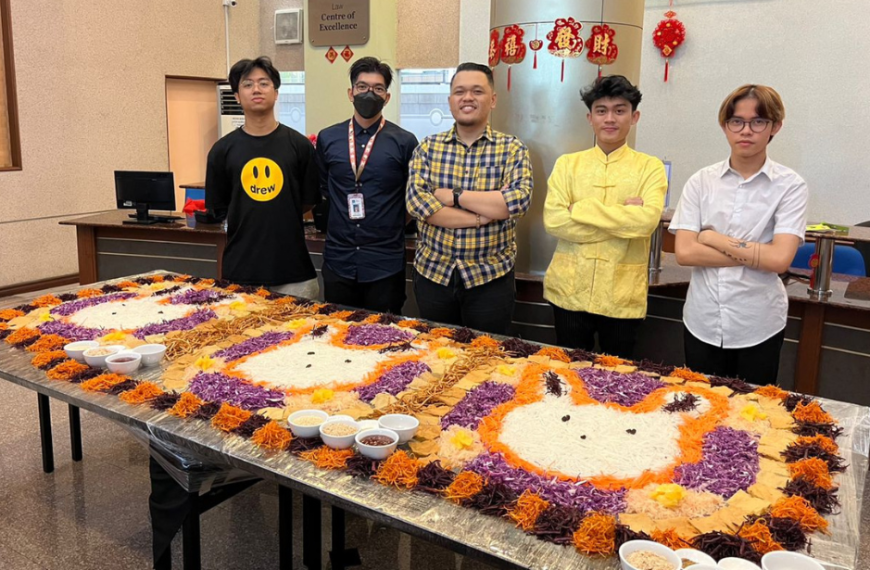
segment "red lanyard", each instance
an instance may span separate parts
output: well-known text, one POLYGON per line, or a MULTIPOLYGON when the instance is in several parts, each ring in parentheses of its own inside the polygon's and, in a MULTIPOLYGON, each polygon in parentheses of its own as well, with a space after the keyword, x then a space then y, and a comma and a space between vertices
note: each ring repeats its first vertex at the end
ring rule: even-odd
POLYGON ((385 125, 386 120, 383 116, 376 133, 371 137, 364 150, 358 167, 356 163, 356 154, 354 130, 354 122, 352 118, 349 123, 348 133, 350 164, 355 177, 355 179, 358 183, 369 158, 376 138, 385 125))

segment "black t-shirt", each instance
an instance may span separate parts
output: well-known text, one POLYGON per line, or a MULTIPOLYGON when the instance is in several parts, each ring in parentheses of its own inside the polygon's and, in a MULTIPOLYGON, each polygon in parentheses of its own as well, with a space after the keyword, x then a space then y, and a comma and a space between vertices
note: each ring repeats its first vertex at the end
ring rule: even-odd
POLYGON ((208 156, 206 179, 206 207, 219 218, 227 217, 227 244, 223 259, 222 278, 241 284, 276 285, 300 282, 315 278, 316 274, 306 247, 302 219, 304 205, 319 203, 319 177, 313 145, 306 137, 284 125, 279 125, 276 130, 266 136, 252 136, 239 129, 221 138, 212 148, 208 156))

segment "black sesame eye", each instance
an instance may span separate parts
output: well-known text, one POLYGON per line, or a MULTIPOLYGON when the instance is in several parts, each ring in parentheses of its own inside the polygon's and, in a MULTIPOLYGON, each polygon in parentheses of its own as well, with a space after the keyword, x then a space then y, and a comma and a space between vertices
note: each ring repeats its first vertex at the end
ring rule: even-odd
POLYGON ((352 360, 349 359, 345 360, 345 363, 351 363, 351 361, 352 360))
POLYGON ((566 422, 570 420, 570 415, 566 415, 561 418, 563 422, 566 422))
POLYGON ((306 368, 311 368, 312 366, 312 364, 308 364, 307 363, 306 368))
POLYGON ((626 432, 632 435, 635 435, 637 432, 637 430, 635 429, 627 429, 626 432))
POLYGON ((314 355, 316 353, 313 351, 311 351, 306 354, 310 355, 314 355))
POLYGON ((588 437, 585 435, 581 435, 581 439, 584 440, 588 437))

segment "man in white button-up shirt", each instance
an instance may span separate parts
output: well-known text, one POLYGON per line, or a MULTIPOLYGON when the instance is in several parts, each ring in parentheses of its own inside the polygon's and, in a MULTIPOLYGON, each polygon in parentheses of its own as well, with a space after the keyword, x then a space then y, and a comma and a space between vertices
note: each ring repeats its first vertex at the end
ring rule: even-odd
POLYGON ((731 148, 730 159, 707 167, 694 174, 685 186, 669 229, 676 236, 675 251, 679 264, 694 267, 684 310, 686 365, 697 371, 728 377, 738 377, 753 383, 767 384, 776 382, 789 300, 779 274, 786 272, 804 238, 808 192, 805 181, 792 170, 773 161, 767 155, 767 146, 783 125, 784 109, 780 95, 769 86, 745 85, 728 96, 720 108, 719 121, 731 148))

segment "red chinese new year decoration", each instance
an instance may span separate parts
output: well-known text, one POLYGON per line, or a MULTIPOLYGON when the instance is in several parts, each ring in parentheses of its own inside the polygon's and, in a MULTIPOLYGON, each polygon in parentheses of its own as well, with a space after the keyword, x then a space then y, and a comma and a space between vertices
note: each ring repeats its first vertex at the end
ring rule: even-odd
POLYGON ((684 24, 676 18, 676 13, 671 10, 665 13, 666 19, 659 22, 653 33, 653 41, 655 46, 659 49, 662 56, 666 58, 665 72, 664 81, 667 82, 669 75, 669 60, 679 46, 682 45, 686 37, 686 32, 684 24))
POLYGON ((599 78, 601 75, 601 71, 600 66, 614 63, 618 55, 618 48, 614 40, 616 31, 605 24, 593 26, 591 36, 586 40, 587 58, 589 62, 599 65, 599 78))
POLYGON ((354 53, 351 48, 347 44, 343 50, 342 49, 341 55, 343 59, 347 62, 349 62, 352 57, 353 57, 354 53))
POLYGON ((543 47, 543 42, 538 39, 530 41, 529 45, 530 49, 534 51, 533 69, 537 69, 537 52, 543 47))
POLYGON ((557 19, 553 30, 548 33, 546 37, 550 42, 548 46, 548 50, 552 55, 563 58, 562 65, 561 81, 564 82, 565 58, 575 58, 580 56, 583 50, 584 44, 583 40, 580 34, 582 28, 582 24, 569 17, 557 19))
POLYGON ((500 49, 501 61, 508 64, 507 90, 510 91, 511 85, 511 66, 520 63, 524 60, 526 53, 526 47, 523 41, 524 31, 517 24, 506 27, 504 30, 500 49))
POLYGON ((500 57, 500 47, 499 34, 498 30, 492 30, 490 34, 490 39, 488 57, 489 66, 492 68, 498 65, 500 57))
POLYGON ((339 55, 337 51, 336 51, 331 45, 329 49, 325 54, 326 59, 331 63, 331 64, 335 62, 339 55))

